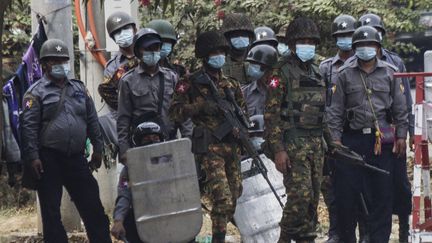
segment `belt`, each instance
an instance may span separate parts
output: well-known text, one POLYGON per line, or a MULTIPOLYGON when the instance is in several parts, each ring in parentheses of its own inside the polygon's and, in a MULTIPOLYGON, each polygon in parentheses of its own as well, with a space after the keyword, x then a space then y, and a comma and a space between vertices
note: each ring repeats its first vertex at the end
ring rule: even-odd
POLYGON ((349 134, 360 135, 364 135, 375 134, 376 129, 374 128, 368 128, 356 129, 346 128, 348 129, 344 129, 343 133, 349 134))
POLYGON ((323 130, 321 129, 310 129, 296 128, 292 128, 294 129, 289 129, 285 131, 285 136, 286 138, 303 137, 319 137, 323 135, 323 130))

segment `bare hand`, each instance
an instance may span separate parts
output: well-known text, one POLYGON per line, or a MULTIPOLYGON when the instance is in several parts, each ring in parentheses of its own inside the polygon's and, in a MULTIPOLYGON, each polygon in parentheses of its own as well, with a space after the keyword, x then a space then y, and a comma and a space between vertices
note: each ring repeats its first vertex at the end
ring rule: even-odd
POLYGON ((410 136, 409 141, 409 147, 411 151, 414 151, 415 147, 414 141, 415 143, 414 138, 414 136, 410 136))
POLYGON ((406 151, 406 143, 405 139, 402 138, 398 138, 395 145, 394 153, 397 154, 397 157, 401 157, 405 155, 406 151))
POLYGON ((100 153, 93 153, 91 159, 89 163, 89 165, 92 170, 96 170, 100 168, 102 163, 102 157, 100 153))
POLYGON ((291 169, 291 166, 290 161, 288 155, 286 151, 280 151, 275 154, 275 161, 276 169, 282 173, 283 174, 287 174, 289 169, 291 169))
POLYGON ((126 232, 126 231, 123 225, 123 221, 119 220, 115 220, 112 228, 111 229, 111 233, 116 239, 120 240, 125 236, 126 232))
POLYGON ((37 160, 33 160, 31 163, 32 168, 35 175, 37 179, 41 179, 42 174, 44 171, 43 172, 43 167, 42 163, 40 159, 35 159, 37 160))

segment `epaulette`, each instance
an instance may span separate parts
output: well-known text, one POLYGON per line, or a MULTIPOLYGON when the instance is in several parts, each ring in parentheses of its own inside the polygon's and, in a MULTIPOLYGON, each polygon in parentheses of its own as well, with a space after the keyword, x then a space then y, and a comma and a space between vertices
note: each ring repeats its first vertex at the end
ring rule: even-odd
POLYGON ((396 72, 400 71, 399 70, 399 68, 392 64, 388 62, 380 60, 382 61, 382 62, 391 68, 396 72))

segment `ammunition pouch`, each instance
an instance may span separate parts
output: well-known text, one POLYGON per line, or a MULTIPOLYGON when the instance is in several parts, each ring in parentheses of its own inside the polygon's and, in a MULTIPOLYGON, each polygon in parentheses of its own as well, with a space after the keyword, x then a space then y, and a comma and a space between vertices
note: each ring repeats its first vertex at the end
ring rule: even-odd
POLYGON ((208 148, 210 144, 211 144, 213 140, 211 131, 209 129, 202 127, 196 126, 193 130, 192 139, 191 137, 192 143, 192 152, 195 154, 203 154, 208 152, 208 148))

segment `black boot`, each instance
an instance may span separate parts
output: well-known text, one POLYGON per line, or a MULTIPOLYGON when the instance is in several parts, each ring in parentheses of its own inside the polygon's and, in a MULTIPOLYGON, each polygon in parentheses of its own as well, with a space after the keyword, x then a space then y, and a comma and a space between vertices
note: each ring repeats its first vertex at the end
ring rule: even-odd
POLYGON ((409 216, 407 215, 398 215, 399 221, 399 242, 402 243, 408 243, 409 233, 409 216))

